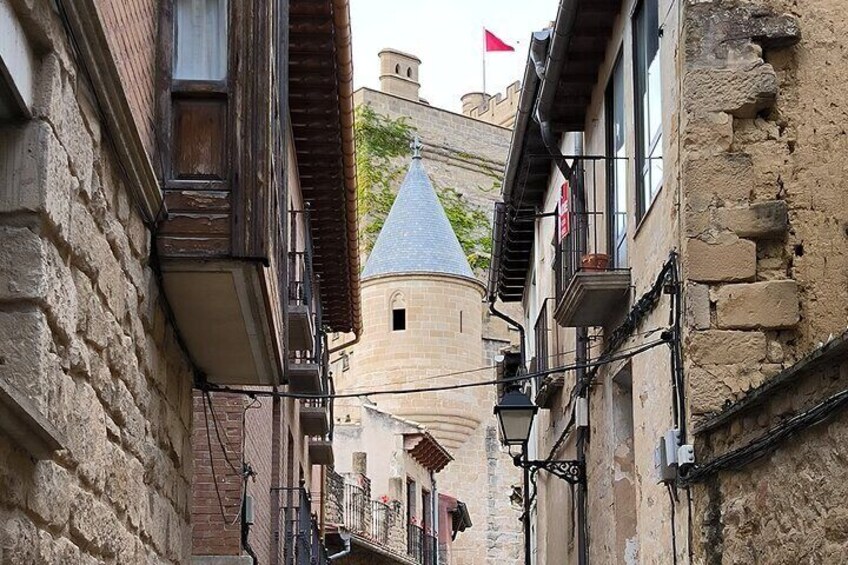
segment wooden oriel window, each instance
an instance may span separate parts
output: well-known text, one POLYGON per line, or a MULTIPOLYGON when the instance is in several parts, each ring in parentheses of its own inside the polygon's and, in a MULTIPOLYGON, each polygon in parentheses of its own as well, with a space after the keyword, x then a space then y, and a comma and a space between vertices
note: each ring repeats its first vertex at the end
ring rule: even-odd
POLYGON ((208 182, 219 181, 220 185, 213 188, 223 189, 228 175, 227 159, 229 110, 228 74, 229 17, 227 0, 173 0, 172 33, 169 52, 170 72, 169 82, 170 96, 170 139, 167 181, 203 181, 204 188, 209 188, 208 182))

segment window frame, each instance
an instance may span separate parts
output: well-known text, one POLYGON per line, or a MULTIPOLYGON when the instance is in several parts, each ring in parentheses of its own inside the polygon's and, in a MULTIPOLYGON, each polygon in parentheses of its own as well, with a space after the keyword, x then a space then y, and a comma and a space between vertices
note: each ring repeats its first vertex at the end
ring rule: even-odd
POLYGON ((656 187, 645 187, 645 167, 650 168, 652 158, 648 155, 654 155, 659 147, 662 151, 664 121, 662 117, 662 81, 661 64, 659 65, 660 75, 660 119, 658 131, 652 136, 647 149, 643 147, 644 142, 646 109, 642 101, 642 86, 646 92, 649 87, 647 61, 641 61, 641 43, 643 36, 640 21, 648 2, 652 2, 657 11, 657 47, 656 56, 659 60, 661 55, 659 13, 659 0, 639 0, 634 7, 630 19, 632 34, 632 63, 634 108, 635 158, 636 220, 638 224, 650 209, 663 187, 663 173, 661 168, 659 181, 656 187))
POLYGON ((625 69, 623 47, 618 52, 609 74, 604 95, 605 128, 606 176, 605 180, 607 228, 607 249, 610 259, 610 269, 621 269, 629 267, 629 212, 627 204, 629 200, 629 175, 627 169, 627 131, 625 69), (621 159, 616 158, 615 143, 615 108, 616 98, 615 87, 616 73, 621 73, 621 92, 619 93, 622 112, 621 118, 625 168, 621 188, 617 183, 616 169, 621 159), (623 210, 618 210, 616 205, 619 187, 624 192, 624 199, 625 205, 623 210), (624 219, 624 233, 618 235, 616 227, 616 215, 622 215, 624 219), (618 249, 619 245, 623 246, 623 261, 618 261, 618 249), (622 240, 618 241, 620 235, 622 240))

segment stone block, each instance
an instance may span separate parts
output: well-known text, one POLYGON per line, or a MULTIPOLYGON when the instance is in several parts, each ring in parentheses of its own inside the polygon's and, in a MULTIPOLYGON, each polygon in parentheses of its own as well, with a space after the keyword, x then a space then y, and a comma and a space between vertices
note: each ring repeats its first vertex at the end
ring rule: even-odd
POLYGON ((778 87, 776 72, 771 65, 764 63, 753 67, 723 68, 703 68, 691 69, 686 72, 683 81, 685 107, 689 111, 725 112, 739 118, 753 118, 762 110, 773 106, 777 97, 778 87))
POLYGON ((792 280, 772 280, 746 284, 734 284, 726 285, 714 291, 713 296, 716 303, 717 323, 720 328, 735 329, 778 329, 791 328, 799 321, 800 315, 797 283, 792 280))
POLYGON ((47 402, 52 377, 60 371, 57 357, 50 352, 54 349, 52 341, 52 335, 45 316, 40 310, 34 308, 12 312, 0 312, 0 374, 7 383, 13 386, 31 401, 36 409, 43 413, 47 411, 47 402))
POLYGON ((63 529, 69 518, 71 500, 76 496, 76 488, 70 474, 63 468, 51 461, 40 461, 35 468, 32 487, 27 494, 27 508, 52 528, 63 529))
POLYGON ((15 511, 0 509, 0 563, 7 565, 29 565, 38 562, 36 552, 38 537, 37 530, 30 519, 26 516, 15 511))
POLYGON ((696 211, 705 210, 715 198, 721 201, 746 201, 751 197, 755 182, 754 171, 751 156, 744 153, 725 153, 699 158, 688 157, 684 159, 682 183, 687 208, 696 211))
POLYGON ((730 282, 752 280, 756 277, 756 244, 750 240, 738 239, 728 243, 710 244, 698 239, 689 239, 686 253, 687 279, 703 282, 730 282))
POLYGON ((689 356, 692 361, 701 365, 715 365, 736 364, 750 362, 759 362, 766 358, 767 350, 767 343, 766 336, 760 331, 735 331, 709 330, 705 331, 694 332, 689 336, 688 345, 689 356))
POLYGON ((789 228, 788 213, 786 201, 776 200, 753 204, 747 207, 719 208, 716 212, 716 217, 719 227, 733 231, 739 236, 757 239, 774 238, 782 237, 789 228))
POLYGON ((691 283, 686 286, 685 293, 685 310, 687 323, 691 325, 694 329, 701 330, 709 329, 711 321, 710 314, 709 287, 705 285, 695 283, 691 283))

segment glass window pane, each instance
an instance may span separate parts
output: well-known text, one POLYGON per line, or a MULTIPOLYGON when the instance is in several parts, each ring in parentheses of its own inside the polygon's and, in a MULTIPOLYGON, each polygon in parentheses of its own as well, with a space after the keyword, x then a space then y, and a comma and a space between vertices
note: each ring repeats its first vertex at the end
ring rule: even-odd
POLYGON ((175 0, 175 20, 174 79, 201 80, 221 80, 227 77, 227 0, 175 0))
POLYGON ((634 26, 636 39, 634 48, 636 71, 637 122, 640 128, 637 169, 640 173, 639 178, 640 212, 644 213, 659 190, 662 182, 662 129, 661 76, 659 50, 658 0, 643 0, 635 16, 634 26))

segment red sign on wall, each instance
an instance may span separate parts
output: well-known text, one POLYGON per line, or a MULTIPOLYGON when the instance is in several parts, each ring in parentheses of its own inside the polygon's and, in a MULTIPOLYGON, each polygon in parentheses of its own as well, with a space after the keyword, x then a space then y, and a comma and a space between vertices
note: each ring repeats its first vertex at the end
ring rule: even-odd
POLYGON ((570 233, 570 202, 569 204, 570 187, 569 182, 565 181, 562 185, 558 208, 559 228, 559 240, 561 241, 570 233))

